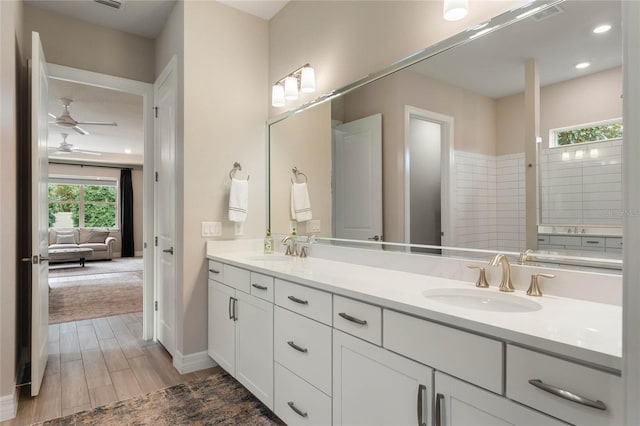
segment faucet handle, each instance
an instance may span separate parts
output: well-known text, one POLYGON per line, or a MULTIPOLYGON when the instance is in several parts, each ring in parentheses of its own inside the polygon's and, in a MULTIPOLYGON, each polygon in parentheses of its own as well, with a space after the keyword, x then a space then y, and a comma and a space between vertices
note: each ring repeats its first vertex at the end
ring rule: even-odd
POLYGON ((307 256, 307 246, 302 246, 300 250, 299 257, 302 258, 306 258, 307 256))
POLYGON ((476 287, 483 288, 488 288, 489 284, 486 277, 485 268, 480 266, 472 265, 467 265, 467 268, 474 269, 479 269, 479 276, 475 284, 476 287))
POLYGON ((286 250, 285 255, 290 256, 294 255, 293 254, 292 250, 291 245, 287 245, 286 248, 286 250))
POLYGON ((532 296, 538 297, 542 296, 542 292, 539 286, 538 277, 551 278, 555 278, 555 275, 551 274, 541 273, 531 274, 531 279, 530 286, 526 293, 527 295, 532 296))

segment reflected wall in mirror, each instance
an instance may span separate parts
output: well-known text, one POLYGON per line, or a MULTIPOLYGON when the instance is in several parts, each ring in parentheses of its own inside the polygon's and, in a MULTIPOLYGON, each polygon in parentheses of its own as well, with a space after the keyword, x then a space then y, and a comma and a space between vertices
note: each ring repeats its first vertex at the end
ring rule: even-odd
POLYGON ((333 99, 327 117, 327 102, 304 111, 271 126, 271 221, 274 232, 287 233, 291 225, 281 221, 281 206, 287 203, 290 189, 286 179, 274 180, 274 167, 286 171, 294 164, 331 164, 330 169, 314 172, 326 183, 331 175, 334 189, 323 196, 311 194, 312 204, 329 208, 330 218, 322 218, 322 232, 298 225, 299 231, 344 238, 339 221, 367 230, 356 240, 383 236, 385 241, 518 252, 538 248, 587 251, 618 255, 621 244, 620 219, 616 214, 621 208, 621 137, 599 142, 604 131, 591 129, 597 140, 556 146, 558 133, 567 141, 580 132, 575 129, 619 122, 622 116, 620 1, 567 1, 427 59, 333 99), (296 150, 297 158, 281 156, 280 128, 291 126, 305 114, 319 115, 322 107, 324 125, 334 130, 330 134, 317 128, 297 128, 300 145, 312 148, 311 143, 323 143, 322 159, 318 148, 296 150), (374 153, 369 136, 375 130, 360 129, 346 139, 354 143, 336 146, 345 128, 375 116, 380 117, 382 161, 377 171, 369 160, 374 153), (525 96, 525 63, 533 63, 540 83, 535 87, 539 108, 525 96), (380 207, 376 206, 376 185, 368 181, 379 172, 383 192, 380 207), (527 242, 527 217, 536 219, 540 232, 527 242), (524 137, 527 124, 535 128, 537 142, 524 137), (609 32, 597 34, 592 30, 600 24, 611 24, 609 32), (381 210, 381 228, 375 230, 377 209, 381 210), (361 207, 353 217, 336 218, 356 208, 361 207), (346 182, 341 177, 347 169, 353 171, 346 182), (588 61, 590 66, 578 69, 575 64, 588 61), (344 209, 345 198, 353 205, 344 209), (367 188, 372 194, 362 195, 367 188), (536 154, 527 154, 527 147, 536 154))

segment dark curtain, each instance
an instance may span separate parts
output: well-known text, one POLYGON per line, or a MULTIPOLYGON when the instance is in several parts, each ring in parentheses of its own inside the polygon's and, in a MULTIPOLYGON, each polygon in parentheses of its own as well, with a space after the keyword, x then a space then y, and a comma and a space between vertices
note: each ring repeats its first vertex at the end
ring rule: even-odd
POLYGON ((134 218, 133 203, 133 199, 132 176, 131 169, 121 169, 120 182, 120 207, 121 211, 120 224, 122 244, 121 255, 123 257, 135 257, 134 234, 134 226, 133 222, 134 218))

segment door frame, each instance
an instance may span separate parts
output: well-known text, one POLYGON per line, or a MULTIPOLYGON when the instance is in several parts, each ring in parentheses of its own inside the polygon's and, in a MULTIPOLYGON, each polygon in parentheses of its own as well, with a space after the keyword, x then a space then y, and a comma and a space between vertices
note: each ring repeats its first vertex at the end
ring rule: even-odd
POLYGON ((450 116, 408 105, 404 105, 404 112, 404 200, 404 207, 405 211, 404 218, 405 243, 410 243, 410 119, 416 118, 436 123, 442 125, 441 160, 441 228, 444 233, 441 242, 442 247, 456 246, 454 227, 456 222, 455 209, 451 209, 451 202, 454 198, 453 191, 455 187, 454 160, 454 118, 450 116))
POLYGON ((143 284, 143 339, 147 340, 155 338, 154 329, 154 264, 155 260, 153 239, 154 235, 154 177, 155 163, 154 124, 153 111, 154 101, 153 84, 75 68, 48 63, 49 78, 95 86, 142 96, 143 100, 144 161, 143 168, 143 258, 144 265, 143 284))

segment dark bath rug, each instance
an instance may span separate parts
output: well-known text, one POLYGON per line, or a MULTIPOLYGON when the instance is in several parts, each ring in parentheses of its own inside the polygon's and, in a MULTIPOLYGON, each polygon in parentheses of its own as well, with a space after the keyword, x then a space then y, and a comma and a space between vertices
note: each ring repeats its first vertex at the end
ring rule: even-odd
POLYGON ((239 383, 220 368, 212 376, 159 390, 148 394, 85 411, 39 423, 38 425, 168 425, 174 426, 181 425, 285 425, 282 421, 239 383))

